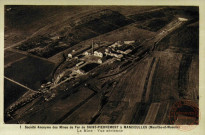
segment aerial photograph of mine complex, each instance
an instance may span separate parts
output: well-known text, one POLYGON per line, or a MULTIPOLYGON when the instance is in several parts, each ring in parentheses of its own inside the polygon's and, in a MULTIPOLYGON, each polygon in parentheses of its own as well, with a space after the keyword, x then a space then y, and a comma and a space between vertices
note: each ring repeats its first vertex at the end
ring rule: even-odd
POLYGON ((174 103, 184 100, 191 101, 198 106, 199 98, 199 11, 198 7, 160 6, 58 6, 6 5, 4 8, 5 21, 4 28, 4 122, 7 124, 170 124, 188 124, 190 119, 198 119, 198 117, 186 114, 181 120, 177 118, 173 121, 170 121, 170 111, 174 103))

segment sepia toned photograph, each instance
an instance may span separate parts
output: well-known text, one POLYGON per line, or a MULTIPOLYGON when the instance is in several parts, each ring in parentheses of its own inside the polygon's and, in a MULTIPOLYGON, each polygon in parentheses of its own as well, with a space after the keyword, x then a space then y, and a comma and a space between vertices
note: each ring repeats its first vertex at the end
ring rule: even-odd
POLYGON ((199 125, 199 120, 199 10, 199 6, 96 6, 79 6, 35 5, 4 5, 4 96, 4 124, 119 124, 162 125, 199 125))

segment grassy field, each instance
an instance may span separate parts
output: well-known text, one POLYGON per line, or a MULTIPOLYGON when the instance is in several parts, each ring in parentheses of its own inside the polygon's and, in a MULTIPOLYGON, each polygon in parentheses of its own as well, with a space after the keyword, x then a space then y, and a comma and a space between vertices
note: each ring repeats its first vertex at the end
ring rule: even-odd
MULTIPOLYGON (((38 56, 47 58, 52 56, 59 52, 68 48, 82 41, 108 32, 119 28, 120 27, 131 23, 133 21, 128 21, 123 15, 117 12, 115 12, 111 10, 104 10, 95 13, 91 13, 80 18, 72 18, 71 20, 67 20, 67 24, 61 25, 64 29, 56 29, 56 31, 48 33, 48 32, 50 28, 49 27, 45 33, 45 31, 40 34, 42 35, 38 35, 31 38, 25 41, 17 47, 19 49, 33 54, 38 56), (53 36, 51 35, 56 35, 60 37, 57 41, 53 41, 51 40, 53 36), (59 42, 63 42, 64 45, 60 45, 59 42)), ((55 29, 55 25, 53 25, 51 29, 55 29)))
POLYGON ((159 44, 157 48, 157 50, 162 51, 167 49, 171 49, 173 47, 178 48, 178 50, 172 50, 179 53, 184 51, 182 50, 184 49, 188 49, 197 54, 198 54, 199 46, 199 26, 198 22, 196 22, 189 25, 184 27, 184 28, 177 31, 173 33, 169 36, 168 36, 162 40, 159 44))
POLYGON ((178 83, 179 67, 181 60, 182 55, 180 54, 170 54, 166 53, 168 54, 162 54, 159 59, 158 65, 156 67, 155 73, 154 73, 151 87, 150 96, 150 100, 151 102, 155 102, 167 100, 171 100, 175 99, 175 100, 179 98, 178 89, 178 83))
POLYGON ((195 100, 199 100, 199 75, 198 77, 199 73, 199 57, 197 54, 196 56, 192 56, 192 61, 190 67, 188 71, 188 75, 189 77, 187 81, 188 85, 187 87, 187 91, 186 96, 187 94, 187 99, 195 100))
POLYGON ((165 9, 158 10, 152 11, 154 12, 137 13, 129 16, 129 18, 133 19, 134 20, 135 20, 138 25, 136 27, 151 31, 154 31, 155 32, 162 28, 167 24, 174 18, 172 12, 173 9, 167 8, 163 8, 165 9))
POLYGON ((23 55, 25 54, 16 53, 18 52, 5 51, 4 54, 4 63, 5 67, 7 64, 11 64, 20 59, 27 56, 23 55))
POLYGON ((141 28, 147 30, 156 32, 157 31, 161 29, 162 28, 172 20, 172 17, 165 17, 163 18, 156 18, 149 20, 143 21, 145 22, 140 22, 139 25, 136 26, 139 28, 141 28))
POLYGON ((110 92, 108 102, 102 110, 103 113, 100 115, 99 119, 96 120, 96 123, 130 123, 134 114, 136 110, 136 104, 141 102, 143 97, 144 87, 148 71, 150 67, 152 60, 151 58, 148 58, 139 64, 138 64, 128 72, 119 78, 119 80, 116 86, 110 92), (111 104, 115 104, 115 106, 110 106, 111 104), (124 110, 120 111, 119 110, 124 108, 124 110), (112 118, 113 115, 115 115, 115 118, 112 118), (142 68, 145 72, 142 72, 142 68))
MULTIPOLYGON (((62 6, 6 6, 5 10, 6 9, 8 8, 12 8, 10 12, 5 12, 5 27, 6 25, 5 32, 5 47, 7 47, 18 42, 22 41, 27 38, 31 38, 31 35, 34 36, 42 34, 42 31, 46 30, 53 25, 55 25, 57 20, 57 24, 61 19, 61 23, 67 19, 71 17, 94 9, 92 7, 88 9, 88 8, 69 6, 70 7, 62 6)), ((54 29, 49 29, 49 33, 52 31, 54 31, 59 28, 54 29)))
POLYGON ((113 42, 118 41, 123 39, 124 41, 129 40, 134 40, 141 41, 141 42, 146 39, 152 37, 156 33, 145 30, 141 29, 135 27, 135 24, 132 24, 121 28, 105 34, 99 36, 95 38, 95 41, 108 41, 113 42))
POLYGON ((40 86, 41 85, 41 81, 45 80, 49 80, 51 74, 53 70, 55 65, 54 64, 47 61, 42 60, 37 58, 31 57, 28 56, 28 57, 15 63, 11 64, 12 65, 6 68, 5 69, 4 75, 9 78, 14 80, 24 85, 29 87, 29 88, 37 90, 40 86))
MULTIPOLYGON (((198 98, 198 83, 197 83, 199 75, 197 74, 193 75, 194 72, 198 73, 198 71, 199 65, 197 64, 199 44, 198 27, 198 22, 194 22, 173 33, 161 41, 157 49, 159 53, 155 55, 160 58, 160 62, 158 66, 158 70, 161 70, 156 72, 158 80, 161 84, 160 88, 174 91, 178 89, 178 92, 170 92, 170 96, 174 93, 178 93, 174 96, 174 95, 170 97, 171 99, 184 98, 188 99, 195 100, 198 98), (170 79, 172 80, 168 81, 172 83, 168 86, 170 88, 164 88, 165 86, 163 84, 166 79, 165 80, 166 73, 172 73, 170 72, 175 72, 173 77, 175 76, 175 78, 171 79, 172 77, 168 75, 170 79), (173 65, 166 66, 162 66, 168 61, 170 62, 168 63, 173 63, 173 65), (162 51, 166 51, 166 53, 164 53, 160 56, 160 52, 162 52, 162 51), (164 74, 164 79, 159 79, 162 77, 160 74, 164 74), (161 57, 166 54, 166 58, 161 57), (195 84, 192 83, 195 82, 195 84)), ((158 87, 158 83, 156 81, 152 83, 154 87, 158 87)), ((156 88, 155 93, 160 89, 156 88)), ((162 93, 162 91, 159 92, 162 93)), ((156 97, 158 96, 153 96, 156 97)))
POLYGON ((26 113, 25 111, 25 116, 20 118, 20 120, 29 122, 30 123, 45 123, 43 124, 56 123, 54 122, 60 123, 77 109, 84 103, 86 99, 88 100, 93 96, 93 92, 88 89, 84 88, 81 88, 74 93, 69 93, 68 91, 60 94, 54 99, 50 102, 46 102, 44 106, 38 105, 41 104, 42 100, 41 100, 32 106, 34 111, 29 112, 29 110, 28 109, 26 113), (46 107, 46 111, 45 109, 46 107))
POLYGON ((142 12, 146 9, 150 10, 160 8, 158 7, 130 7, 126 6, 122 7, 108 6, 83 6, 75 7, 71 6, 69 7, 63 6, 65 7, 60 8, 60 6, 8 6, 5 8, 11 8, 11 11, 6 11, 5 14, 6 21, 5 36, 5 47, 12 45, 16 43, 21 42, 19 49, 30 52, 32 54, 47 58, 52 56, 82 41, 105 33, 126 25, 132 22, 132 21, 126 18, 129 14, 133 14, 137 12, 142 12), (62 40, 65 45, 63 46, 57 43, 55 44, 41 43, 39 36, 47 37, 55 35, 62 36, 62 40), (112 11, 112 14, 104 15, 100 14, 100 17, 96 16, 95 13, 101 10, 105 10, 112 11), (20 20, 14 22, 12 20, 20 20), (32 13, 31 17, 28 15, 32 13), (75 25, 76 22, 80 24, 75 25), (56 23, 55 20, 59 20, 56 23), (93 14, 94 18, 91 17, 93 14), (129 9, 132 8, 132 11, 129 9), (39 45, 38 40, 40 43, 39 45))
POLYGON ((77 110, 72 114, 69 116, 64 120, 63 120, 62 124, 77 124, 86 123, 90 123, 93 118, 98 111, 100 107, 100 94, 93 96, 87 103, 86 103, 77 110))
POLYGON ((66 25, 65 20, 69 19, 73 17, 75 18, 83 14, 103 9, 109 9, 120 12, 122 14, 126 16, 127 15, 133 14, 137 12, 142 12, 146 10, 150 10, 155 9, 160 7, 152 7, 150 6, 146 7, 140 6, 136 7, 130 6, 6 6, 5 10, 9 8, 13 8, 9 12, 5 11, 5 47, 7 47, 23 40, 30 37, 32 34, 37 35, 41 33, 41 32, 50 27, 48 34, 56 30, 57 29, 61 29, 60 25, 57 27, 51 27, 50 25, 59 24, 66 25), (55 22, 57 21, 58 23, 55 22))
POLYGON ((20 98, 23 94, 27 92, 28 90, 16 84, 15 84, 12 82, 6 79, 4 79, 4 110, 15 101, 20 98))

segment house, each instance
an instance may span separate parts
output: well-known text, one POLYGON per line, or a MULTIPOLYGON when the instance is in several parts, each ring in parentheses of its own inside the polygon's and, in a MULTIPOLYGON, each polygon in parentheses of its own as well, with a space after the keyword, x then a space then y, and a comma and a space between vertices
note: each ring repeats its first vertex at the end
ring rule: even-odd
POLYGON ((118 41, 113 44, 108 47, 110 48, 114 48, 119 47, 123 45, 122 42, 118 41))
POLYGON ((109 53, 105 52, 106 55, 108 56, 117 57, 115 58, 120 58, 120 59, 124 56, 120 53, 115 52, 111 52, 109 53))
POLYGON ((94 54, 92 53, 92 49, 90 49, 84 52, 85 57, 86 56, 94 54))
POLYGON ((50 38, 53 40, 59 40, 61 38, 59 36, 55 36, 50 38))
POLYGON ((76 73, 80 74, 84 74, 85 72, 82 70, 78 69, 77 71, 76 69, 76 73))
POLYGON ((68 58, 72 58, 72 54, 69 53, 68 56, 68 58))
POLYGON ((105 51, 105 52, 109 53, 107 52, 110 52, 110 48, 106 48, 105 51))
POLYGON ((123 56, 122 54, 115 56, 120 59, 124 57, 123 56))
POLYGON ((97 62, 100 64, 101 64, 107 60, 107 58, 106 57, 102 57, 100 60, 99 58, 97 62))
POLYGON ((179 17, 178 20, 181 21, 188 21, 188 19, 179 17))
POLYGON ((91 52, 90 54, 87 50, 86 52, 84 52, 85 57, 86 56, 91 55, 91 52))
POLYGON ((97 59, 99 60, 97 62, 101 64, 103 63, 101 59, 97 59))
POLYGON ((103 57, 103 53, 102 52, 94 51, 94 56, 101 57, 102 58, 103 57))
POLYGON ((116 52, 123 54, 125 54, 125 52, 120 50, 116 50, 116 52))
POLYGON ((124 44, 129 44, 127 45, 135 43, 134 39, 133 41, 124 41, 124 44))
POLYGON ((128 54, 133 51, 130 49, 129 49, 127 50, 123 53, 128 54))
POLYGON ((78 63, 77 62, 76 66, 79 66, 85 63, 86 62, 82 61, 78 63))

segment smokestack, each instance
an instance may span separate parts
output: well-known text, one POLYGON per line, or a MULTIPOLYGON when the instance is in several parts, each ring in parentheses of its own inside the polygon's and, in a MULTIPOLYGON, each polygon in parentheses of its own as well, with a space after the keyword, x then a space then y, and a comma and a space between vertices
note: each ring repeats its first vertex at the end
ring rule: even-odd
POLYGON ((92 39, 92 54, 94 54, 94 44, 92 39))

